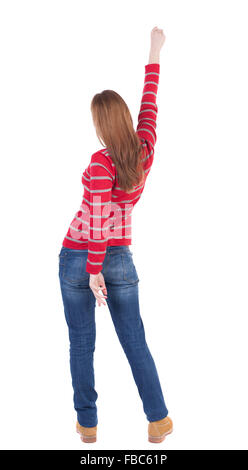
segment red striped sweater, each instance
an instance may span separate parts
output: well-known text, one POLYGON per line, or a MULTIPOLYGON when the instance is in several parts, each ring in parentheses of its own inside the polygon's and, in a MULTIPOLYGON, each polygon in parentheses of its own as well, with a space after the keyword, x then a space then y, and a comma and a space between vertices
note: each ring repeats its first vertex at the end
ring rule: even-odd
POLYGON ((145 179, 142 185, 135 186, 130 194, 119 188, 115 166, 111 158, 109 148, 104 148, 92 154, 90 163, 82 175, 82 181, 84 188, 83 200, 80 207, 72 221, 63 242, 64 247, 80 250, 87 249, 88 255, 86 269, 87 273, 98 274, 101 270, 108 245, 131 245, 131 223, 132 209, 139 200, 144 188, 147 176, 151 168, 154 156, 154 147, 157 139, 156 132, 158 107, 156 102, 160 68, 160 63, 145 64, 145 78, 136 132, 141 140, 144 151, 142 159, 145 173, 145 179))

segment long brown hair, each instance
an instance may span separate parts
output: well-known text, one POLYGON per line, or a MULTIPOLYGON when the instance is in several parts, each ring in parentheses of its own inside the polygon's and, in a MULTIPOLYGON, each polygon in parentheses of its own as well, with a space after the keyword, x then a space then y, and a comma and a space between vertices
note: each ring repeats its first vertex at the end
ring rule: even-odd
POLYGON ((122 190, 128 192, 133 189, 134 186, 142 183, 145 175, 141 159, 144 150, 138 136, 135 131, 132 118, 128 106, 119 94, 112 90, 105 90, 94 96, 91 102, 91 110, 93 119, 96 129, 97 136, 102 145, 106 145, 113 162, 116 167, 117 176, 119 185, 122 190))

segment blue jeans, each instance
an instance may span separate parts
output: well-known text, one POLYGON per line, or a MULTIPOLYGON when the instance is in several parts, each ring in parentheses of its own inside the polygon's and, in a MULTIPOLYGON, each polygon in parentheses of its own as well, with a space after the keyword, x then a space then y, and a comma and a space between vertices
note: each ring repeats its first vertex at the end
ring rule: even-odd
MULTIPOLYGON (((133 256, 128 246, 109 246, 104 259, 102 271, 107 289, 107 303, 118 338, 129 362, 136 385, 143 404, 143 408, 148 421, 157 421, 167 416, 168 412, 165 404, 157 371, 146 341, 143 323, 140 315, 138 291, 138 284, 139 280, 133 260, 133 256)), ((62 247, 59 256, 59 277, 66 321, 68 326, 70 345, 70 367, 72 379, 74 407, 76 411, 79 424, 86 427, 94 427, 98 424, 96 402, 98 395, 94 387, 94 379, 93 356, 95 348, 96 327, 95 322, 95 310, 96 300, 89 286, 89 275, 86 271, 86 265, 88 250, 76 250, 62 247)))

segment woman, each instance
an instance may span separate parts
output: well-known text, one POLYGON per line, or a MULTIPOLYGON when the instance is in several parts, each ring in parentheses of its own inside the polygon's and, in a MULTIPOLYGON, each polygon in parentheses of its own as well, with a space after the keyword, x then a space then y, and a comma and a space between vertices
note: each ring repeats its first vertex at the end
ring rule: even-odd
POLYGON ((98 138, 105 147, 93 154, 89 165, 82 175, 84 194, 82 203, 72 222, 64 239, 60 254, 59 276, 66 321, 69 329, 70 349, 70 364, 74 394, 74 406, 77 413, 76 428, 83 442, 95 442, 98 424, 96 401, 98 395, 94 388, 93 354, 95 347, 95 305, 107 304, 119 339, 129 362, 148 422, 148 439, 152 442, 162 442, 167 434, 172 433, 172 422, 168 415, 155 364, 146 342, 144 328, 139 309, 138 286, 139 280, 130 249, 131 239, 131 211, 140 198, 153 162, 156 139, 156 129, 157 109, 156 98, 159 79, 160 66, 159 62, 160 50, 165 40, 165 36, 162 30, 155 27, 151 33, 151 45, 149 62, 145 67, 145 81, 136 131, 127 105, 119 94, 111 90, 106 90, 94 96, 91 105, 92 116, 98 138))

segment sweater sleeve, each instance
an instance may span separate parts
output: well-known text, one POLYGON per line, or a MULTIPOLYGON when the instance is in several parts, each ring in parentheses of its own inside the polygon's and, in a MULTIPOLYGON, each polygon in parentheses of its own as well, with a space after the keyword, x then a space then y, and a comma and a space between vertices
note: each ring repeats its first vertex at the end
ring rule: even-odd
POLYGON ((104 155, 97 153, 92 155, 90 166, 90 179, 88 191, 89 196, 90 216, 88 244, 88 255, 86 267, 86 272, 93 274, 98 274, 102 269, 102 265, 105 257, 109 232, 109 219, 111 204, 113 177, 111 165, 104 155))
POLYGON ((153 63, 145 65, 145 74, 143 91, 138 119, 137 129, 136 131, 140 138, 145 144, 147 147, 148 152, 147 156, 142 160, 147 161, 146 165, 149 164, 149 160, 152 162, 154 150, 157 138, 156 132, 157 122, 157 114, 158 110, 157 101, 157 93, 159 81, 160 69, 160 63, 153 63))

